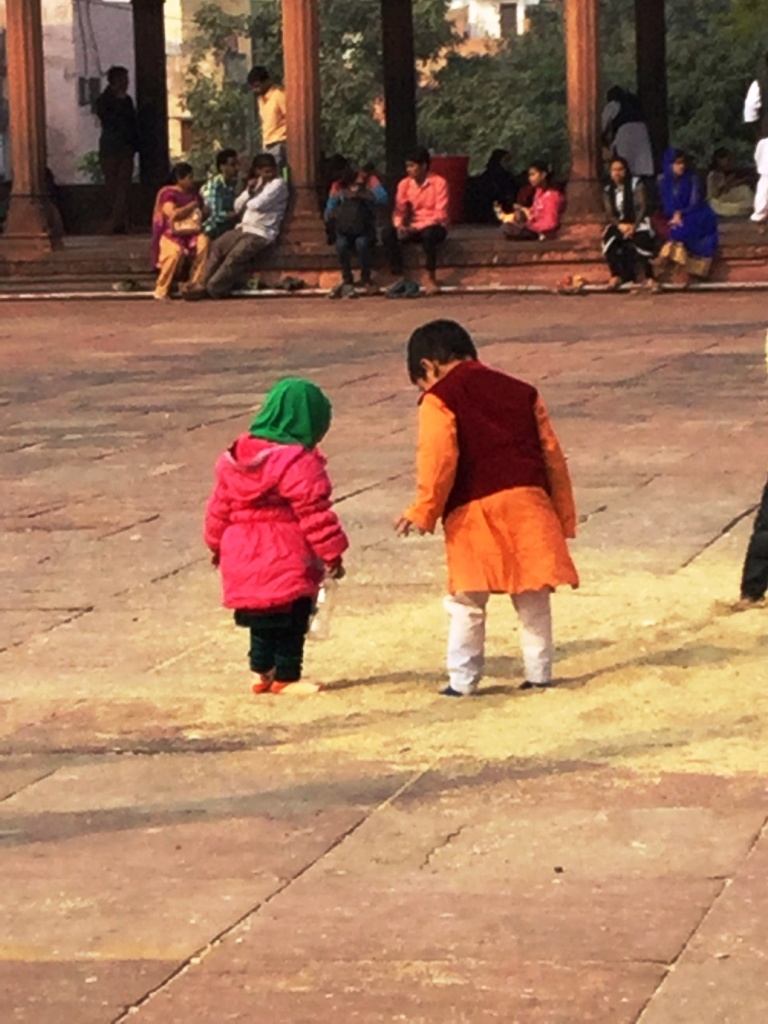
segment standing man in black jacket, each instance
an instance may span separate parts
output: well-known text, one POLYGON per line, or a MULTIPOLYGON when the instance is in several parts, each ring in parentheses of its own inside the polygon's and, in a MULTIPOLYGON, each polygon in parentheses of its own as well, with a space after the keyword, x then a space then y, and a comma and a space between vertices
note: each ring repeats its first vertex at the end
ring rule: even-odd
POLYGON ((108 84, 96 102, 94 110, 100 121, 102 129, 99 145, 99 159, 111 205, 111 211, 104 229, 105 234, 128 233, 130 190, 133 178, 134 156, 138 149, 138 122, 133 100, 128 94, 129 76, 126 67, 112 66, 107 73, 108 84))
POLYGON ((755 520, 744 563, 742 573, 740 606, 745 607, 763 601, 768 590, 768 483, 766 483, 755 520))

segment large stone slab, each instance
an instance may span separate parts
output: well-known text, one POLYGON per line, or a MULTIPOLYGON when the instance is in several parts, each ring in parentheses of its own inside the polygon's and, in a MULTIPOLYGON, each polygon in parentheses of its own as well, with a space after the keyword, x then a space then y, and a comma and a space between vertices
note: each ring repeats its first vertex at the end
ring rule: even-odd
POLYGON ((293 824, 261 818, 233 819, 227 814, 184 824, 159 816, 142 822, 135 812, 80 820, 81 835, 63 840, 58 836, 0 849, 0 871, 4 879, 0 907, 5 926, 0 941, 0 958, 23 960, 124 959, 184 959, 253 910, 321 856, 360 820, 362 812, 349 809, 311 815, 293 824))
MULTIPOLYGON (((377 879, 392 884, 412 882, 430 891, 457 882, 465 891, 506 893, 550 880, 554 873, 570 883, 614 884, 617 880, 658 879, 704 879, 731 876, 742 862, 763 822, 763 812, 740 811, 727 814, 699 808, 660 808, 608 810, 553 809, 545 804, 535 809, 518 807, 513 799, 480 803, 468 794, 463 805, 426 804, 403 811, 398 805, 364 823, 358 836, 377 865, 377 879)), ((350 843, 339 849, 322 865, 324 870, 362 876, 366 869, 350 843)))
POLYGON ((753 1024, 768 1019, 768 979, 764 958, 744 957, 724 957, 703 962, 686 961, 676 966, 639 1018, 638 1024, 716 1024, 753 1024))
POLYGON ((30 961, 0 960, 0 1004, 6 1024, 108 1024, 152 989, 162 984, 178 966, 174 961, 132 960, 52 962, 43 959, 30 961))
POLYGON ((249 921, 240 945, 218 949, 206 963, 214 970, 224 957, 229 964, 244 966, 259 948, 268 948, 276 955, 327 961, 336 959, 407 960, 482 958, 538 959, 566 965, 575 961, 622 962, 641 960, 669 963, 676 957, 714 899, 723 883, 700 881, 635 880, 601 886, 572 884, 556 876, 549 882, 492 895, 472 892, 471 867, 466 877, 441 891, 422 891, 416 884, 385 888, 375 883, 375 868, 364 888, 357 879, 325 878, 321 886, 304 876, 249 921))
POLYGON ((190 970, 143 1007, 139 1019, 144 1024, 169 1024, 180 1020, 190 1024, 237 1021, 273 1021, 282 1024, 328 1024, 335 1021, 374 1024, 406 1020, 409 1024, 548 1024, 634 1024, 641 1008, 663 975, 663 968, 650 964, 624 964, 619 967, 591 963, 563 965, 513 960, 501 956, 491 959, 375 961, 356 959, 320 963, 293 957, 274 958, 265 948, 262 957, 247 969, 234 970, 221 965, 217 972, 190 970))

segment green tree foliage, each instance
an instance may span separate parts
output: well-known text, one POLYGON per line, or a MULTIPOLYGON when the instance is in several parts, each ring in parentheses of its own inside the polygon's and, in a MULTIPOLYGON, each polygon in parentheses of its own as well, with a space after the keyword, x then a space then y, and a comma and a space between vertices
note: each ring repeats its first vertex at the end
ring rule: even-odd
POLYGON ((734 0, 727 4, 727 23, 736 38, 742 45, 746 45, 755 55, 768 49, 768 0, 734 0))
MULTIPOLYGON (((666 0, 667 44, 667 72, 669 100, 670 142, 691 154, 702 169, 708 166, 713 150, 721 144, 731 148, 739 161, 748 162, 754 145, 750 129, 742 124, 743 103, 747 88, 756 71, 756 56, 761 46, 755 22, 743 17, 747 7, 754 13, 761 6, 764 13, 763 29, 768 32, 768 0, 666 0)), ((602 15, 603 54, 603 78, 606 85, 616 83, 628 88, 635 88, 634 0, 603 0, 602 15)))
MULTIPOLYGON (((561 174, 569 167, 562 4, 545 5, 533 14, 531 32, 484 56, 464 56, 449 47, 452 31, 445 17, 449 0, 414 0, 417 57, 436 69, 419 91, 420 138, 437 151, 469 154, 477 170, 496 146, 512 149, 517 167, 537 157, 549 160, 561 174)), ((715 145, 729 145, 740 160, 748 160, 754 142, 741 117, 744 94, 757 69, 757 60, 768 48, 768 0, 667 0, 667 49, 672 142, 692 152, 700 166, 705 166, 715 145)), ((216 3, 205 3, 198 12, 187 80, 186 103, 194 122, 196 167, 203 168, 218 145, 248 146, 252 101, 242 84, 243 67, 232 67, 232 38, 250 36, 254 62, 266 64, 278 79, 282 73, 281 0, 253 0, 250 17, 225 15, 216 3)), ((374 113, 381 94, 380 0, 319 0, 321 24, 322 147, 327 154, 338 152, 359 159, 383 159, 384 132, 374 113)), ((634 0, 601 0, 603 83, 635 88, 634 0)))
MULTIPOLYGON (((281 0, 252 0, 250 17, 225 14, 216 3, 205 3, 196 14, 184 102, 193 122, 194 149, 189 155, 199 171, 209 163, 211 153, 222 144, 243 148, 247 145, 250 97, 239 81, 227 72, 235 37, 250 37, 254 62, 266 65, 278 81, 282 75, 281 0)), ((384 131, 376 115, 376 105, 381 96, 383 74, 381 52, 380 0, 320 0, 321 43, 320 62, 322 102, 321 144, 328 155, 338 152, 361 159, 383 160, 384 131)), ((432 60, 451 41, 451 29, 446 17, 449 0, 414 0, 415 46, 418 60, 432 60)))
POLYGON ((239 37, 248 37, 252 28, 251 19, 246 16, 236 16, 225 13, 215 2, 202 4, 195 16, 195 32, 191 40, 189 63, 187 69, 183 102, 192 119, 192 147, 187 157, 200 175, 209 170, 214 151, 224 146, 234 146, 244 151, 247 142, 249 117, 248 104, 252 102, 244 91, 241 74, 234 73, 233 58, 237 58, 233 41, 239 37))
POLYGON ((543 10, 533 14, 531 31, 521 39, 515 39, 494 54, 466 57, 454 52, 449 56, 443 68, 435 74, 433 83, 423 90, 419 106, 420 133, 426 142, 437 151, 470 154, 474 171, 482 166, 493 148, 499 147, 511 149, 519 166, 533 159, 546 159, 561 167, 567 164, 567 125, 564 71, 564 44, 562 20, 557 11, 543 10))

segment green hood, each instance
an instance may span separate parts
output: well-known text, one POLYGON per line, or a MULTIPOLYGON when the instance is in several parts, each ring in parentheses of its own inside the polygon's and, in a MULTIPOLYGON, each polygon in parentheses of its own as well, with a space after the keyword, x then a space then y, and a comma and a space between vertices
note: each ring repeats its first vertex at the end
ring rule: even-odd
POLYGON ((328 431, 331 422, 332 408, 330 401, 321 389, 310 381, 299 378, 285 378, 277 383, 268 393, 262 407, 250 427, 250 435, 283 444, 299 444, 308 449, 314 448, 328 431))

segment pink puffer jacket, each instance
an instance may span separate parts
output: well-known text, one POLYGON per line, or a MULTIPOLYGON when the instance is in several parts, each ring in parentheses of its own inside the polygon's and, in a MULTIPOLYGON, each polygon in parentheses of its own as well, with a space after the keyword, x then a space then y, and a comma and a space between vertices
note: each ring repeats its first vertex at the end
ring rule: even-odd
POLYGON ((335 513, 331 509, 331 483, 326 470, 326 461, 317 449, 308 450, 298 445, 277 444, 244 434, 216 462, 216 485, 206 507, 205 542, 213 552, 219 552, 224 606, 235 609, 263 609, 283 606, 301 597, 315 597, 324 575, 324 566, 337 561, 348 547, 348 540, 335 513))

